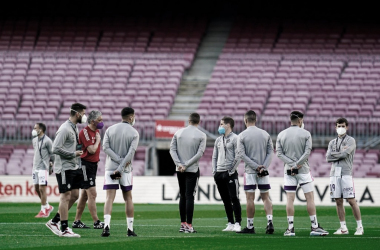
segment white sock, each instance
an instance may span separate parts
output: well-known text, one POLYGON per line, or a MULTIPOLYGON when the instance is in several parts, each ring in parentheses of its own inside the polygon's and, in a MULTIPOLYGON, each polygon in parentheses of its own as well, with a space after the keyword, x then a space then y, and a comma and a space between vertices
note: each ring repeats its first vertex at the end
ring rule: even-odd
POLYGON ((127 221, 127 225, 129 230, 133 231, 133 226, 134 218, 132 217, 127 217, 126 219, 127 221))
POLYGON ((273 215, 267 215, 267 223, 268 225, 270 221, 271 222, 273 219, 273 215))
POLYGON ((344 221, 340 221, 340 225, 341 229, 347 229, 346 224, 346 222, 344 221))
POLYGON ((248 229, 252 229, 253 228, 253 224, 254 218, 247 218, 247 227, 248 229))
POLYGON ((294 216, 287 216, 288 222, 288 228, 289 230, 293 228, 294 226, 294 216))
POLYGON ((310 218, 312 227, 315 228, 317 228, 318 227, 318 223, 316 215, 311 215, 310 218))
POLYGON ((110 229, 110 225, 111 215, 107 214, 104 215, 104 220, 105 226, 104 227, 108 226, 110 229))
POLYGON ((357 226, 358 228, 363 227, 362 224, 362 220, 358 220, 357 222, 357 226))

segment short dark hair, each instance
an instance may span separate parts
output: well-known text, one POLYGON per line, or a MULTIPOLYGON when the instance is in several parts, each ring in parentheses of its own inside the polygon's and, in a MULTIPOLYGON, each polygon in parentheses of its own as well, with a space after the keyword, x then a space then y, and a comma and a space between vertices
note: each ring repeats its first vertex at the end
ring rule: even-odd
POLYGON ((192 113, 191 115, 190 113, 189 120, 191 124, 199 124, 200 122, 200 115, 197 113, 192 113))
POLYGON ((290 120, 293 122, 297 121, 299 119, 303 119, 304 115, 302 112, 298 111, 292 111, 290 115, 290 120))
POLYGON ((129 107, 126 107, 121 110, 121 115, 123 119, 132 114, 132 116, 135 112, 133 108, 129 107))
POLYGON ((83 111, 83 110, 88 108, 84 105, 80 103, 75 103, 71 105, 71 113, 70 111, 71 116, 75 116, 76 113, 79 112, 83 111), (75 112, 76 110, 77 112, 75 112))
POLYGON ((338 118, 336 121, 336 125, 339 124, 341 124, 345 123, 346 126, 348 126, 348 122, 346 118, 341 117, 342 118, 338 118))
POLYGON ((38 126, 43 132, 44 134, 46 130, 46 125, 43 123, 36 123, 38 126))
POLYGON ((233 118, 226 116, 221 119, 224 123, 225 124, 230 124, 231 129, 235 128, 234 127, 234 122, 233 118))
POLYGON ((244 117, 247 121, 248 123, 252 123, 256 122, 256 113, 252 110, 250 110, 246 112, 244 116, 244 117))

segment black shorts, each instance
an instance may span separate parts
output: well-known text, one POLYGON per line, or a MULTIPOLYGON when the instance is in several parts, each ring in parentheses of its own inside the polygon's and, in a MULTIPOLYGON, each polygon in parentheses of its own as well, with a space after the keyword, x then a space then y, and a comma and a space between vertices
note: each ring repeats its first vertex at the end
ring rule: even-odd
POLYGON ((83 172, 81 168, 80 168, 76 170, 70 170, 62 171, 61 173, 57 174, 56 175, 59 191, 61 193, 65 193, 74 189, 77 189, 82 188, 84 180, 83 172))
POLYGON ((95 187, 96 185, 96 176, 98 165, 98 163, 96 162, 89 162, 82 159, 81 162, 82 163, 82 167, 85 166, 86 172, 84 173, 87 177, 87 181, 84 180, 83 183, 82 187, 83 189, 87 189, 91 187, 95 187))

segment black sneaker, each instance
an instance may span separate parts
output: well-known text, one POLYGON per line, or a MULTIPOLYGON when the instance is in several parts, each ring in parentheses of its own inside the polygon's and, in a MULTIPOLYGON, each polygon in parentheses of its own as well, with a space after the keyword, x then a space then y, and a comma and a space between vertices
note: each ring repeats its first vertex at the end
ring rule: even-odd
POLYGON ((269 223, 266 228, 266 234, 273 234, 274 232, 274 227, 272 222, 269 222, 269 223))
POLYGON ((93 229, 103 229, 104 227, 104 222, 101 222, 99 219, 98 221, 94 223, 93 227, 95 228, 93 229))
POLYGON ((254 226, 252 229, 248 229, 246 226, 243 230, 235 232, 237 233, 248 234, 255 234, 254 226))
POLYGON ((136 237, 137 235, 133 232, 135 231, 131 231, 129 228, 128 231, 127 236, 130 237, 136 237))
POLYGON ((85 224, 79 220, 78 221, 74 221, 72 225, 72 228, 87 229, 91 228, 87 226, 85 224))
POLYGON ((108 226, 106 226, 103 230, 102 234, 100 235, 103 237, 108 237, 110 235, 110 231, 108 226))

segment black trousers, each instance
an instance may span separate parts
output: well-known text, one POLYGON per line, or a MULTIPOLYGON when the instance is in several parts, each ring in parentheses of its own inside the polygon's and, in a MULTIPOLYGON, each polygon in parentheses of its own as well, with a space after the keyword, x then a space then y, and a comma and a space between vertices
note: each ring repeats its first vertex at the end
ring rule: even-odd
POLYGON ((193 215, 194 209, 194 198, 197 190, 199 177, 200 176, 199 169, 196 173, 186 172, 180 173, 182 172, 177 172, 177 176, 179 187, 180 196, 179 207, 181 222, 187 222, 188 224, 192 224, 193 215))
POLYGON ((234 224, 234 213, 235 215, 235 221, 241 223, 242 218, 241 217, 241 207, 239 197, 239 187, 238 174, 236 171, 233 175, 229 176, 228 171, 222 172, 215 172, 214 179, 223 202, 228 220, 228 222, 234 224))

